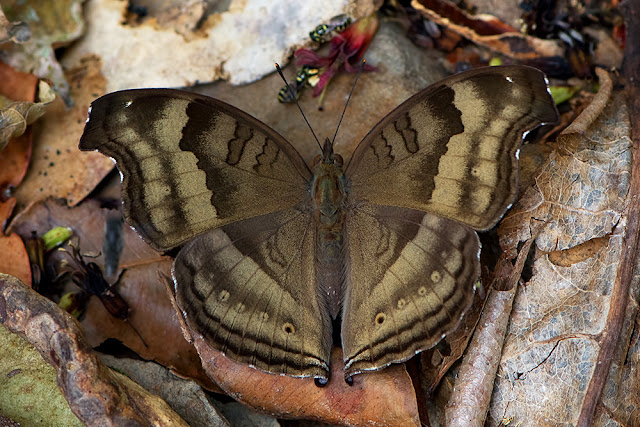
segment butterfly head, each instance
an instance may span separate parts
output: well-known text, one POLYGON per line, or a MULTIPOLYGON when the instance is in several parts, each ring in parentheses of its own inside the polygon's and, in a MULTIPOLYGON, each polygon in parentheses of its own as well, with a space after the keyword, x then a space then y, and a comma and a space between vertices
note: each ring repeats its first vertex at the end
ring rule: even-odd
POLYGON ((342 167, 344 162, 342 156, 334 153, 333 149, 333 145, 332 141, 327 137, 322 149, 322 154, 317 156, 316 157, 313 162, 313 168, 315 169, 318 164, 321 163, 325 165, 331 165, 335 164, 342 167))

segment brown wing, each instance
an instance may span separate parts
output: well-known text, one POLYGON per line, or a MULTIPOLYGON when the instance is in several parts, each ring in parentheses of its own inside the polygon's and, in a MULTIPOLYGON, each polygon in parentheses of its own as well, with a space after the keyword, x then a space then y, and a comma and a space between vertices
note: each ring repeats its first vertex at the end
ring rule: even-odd
POLYGON ((123 178, 122 189, 125 218, 154 249, 163 250, 182 244, 199 233, 230 223, 298 205, 309 197, 307 189, 311 174, 303 160, 294 148, 276 132, 249 115, 225 103, 205 96, 183 91, 163 89, 143 89, 117 92, 105 95, 92 103, 89 118, 80 142, 81 150, 97 150, 115 160, 123 178))
POLYGON ((324 296, 320 295, 315 283, 315 227, 308 209, 290 209, 233 223, 198 236, 183 248, 176 259, 173 273, 176 283, 177 303, 187 316, 188 324, 203 335, 209 344, 239 362, 249 364, 268 372, 298 376, 328 377, 329 356, 331 347, 331 325, 324 296))
POLYGON ((478 230, 490 229, 504 213, 515 197, 517 185, 517 153, 524 133, 543 123, 556 121, 558 116, 555 106, 547 90, 544 74, 534 68, 519 66, 506 66, 477 69, 455 75, 430 86, 405 102, 386 117, 365 137, 354 153, 345 173, 350 181, 352 204, 362 199, 375 204, 411 208, 439 215, 462 222, 478 230))
POLYGON ((346 223, 347 271, 348 286, 343 309, 342 340, 345 363, 345 374, 349 376, 365 370, 379 369, 393 363, 406 360, 418 352, 433 346, 447 333, 454 329, 473 299, 475 282, 479 274, 479 255, 480 245, 476 232, 469 227, 455 221, 411 209, 362 204, 350 212, 346 223))

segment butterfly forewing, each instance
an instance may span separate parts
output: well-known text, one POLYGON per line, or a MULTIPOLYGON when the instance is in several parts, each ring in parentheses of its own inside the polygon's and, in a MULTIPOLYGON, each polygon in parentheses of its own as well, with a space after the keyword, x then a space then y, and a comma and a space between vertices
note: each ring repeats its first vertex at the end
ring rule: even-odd
POLYGON ((543 123, 556 121, 557 112, 547 91, 544 74, 533 68, 518 66, 484 68, 461 73, 438 82, 412 97, 388 115, 364 138, 355 151, 345 173, 350 181, 352 204, 361 198, 376 204, 411 208, 443 216, 466 224, 480 230, 491 228, 503 214, 515 197, 517 186, 517 165, 516 154, 522 139, 523 133, 543 123))
POLYGON ((89 119, 80 142, 82 150, 96 150, 115 159, 123 177, 122 194, 126 219, 154 248, 165 250, 183 243, 200 233, 236 221, 295 206, 308 198, 308 188, 311 172, 295 149, 277 133, 253 117, 223 102, 199 94, 167 89, 142 89, 117 92, 103 96, 92 103, 89 119))

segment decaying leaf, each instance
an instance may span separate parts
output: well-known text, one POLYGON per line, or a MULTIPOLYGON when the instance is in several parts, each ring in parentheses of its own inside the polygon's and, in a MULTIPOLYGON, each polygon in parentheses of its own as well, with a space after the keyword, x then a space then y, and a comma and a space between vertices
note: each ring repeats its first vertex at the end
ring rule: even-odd
MULTIPOLYGON (((573 250, 575 254, 563 258, 559 263, 553 254, 538 253, 533 265, 533 278, 518 290, 496 380, 489 415, 491 424, 497 424, 505 417, 513 417, 513 423, 526 421, 529 425, 576 424, 598 359, 600 347, 608 326, 608 313, 612 306, 612 294, 623 249, 621 245, 626 223, 622 213, 629 189, 630 159, 629 118, 621 93, 610 96, 611 86, 605 73, 601 72, 601 90, 592 103, 558 138, 558 149, 552 153, 536 179, 515 208, 502 223, 499 233, 503 247, 513 257, 519 242, 534 238, 537 249, 547 252, 573 250), (585 242, 603 237, 584 251, 585 242)), ((623 330, 618 331, 622 342, 628 342, 637 308, 634 303, 627 312, 623 330)))
POLYGON ((132 423, 140 425, 187 425, 166 403, 156 396, 152 395, 124 376, 107 368, 88 345, 78 325, 72 317, 60 309, 51 301, 39 295, 12 276, 0 274, 0 323, 10 331, 18 335, 35 347, 45 361, 57 370, 57 381, 73 413, 86 425, 128 425, 132 423))
POLYGON ((0 52, 0 59, 13 67, 22 71, 32 73, 39 77, 52 82, 54 90, 64 98, 67 103, 71 103, 69 95, 69 85, 66 80, 60 63, 56 59, 54 49, 67 44, 81 35, 84 28, 82 14, 81 0, 71 0, 44 2, 36 0, 3 0, 2 7, 8 20, 22 22, 29 27, 31 34, 29 39, 19 44, 6 44, 0 52))
POLYGON ((23 242, 19 235, 15 233, 7 235, 0 234, 0 265, 0 272, 12 275, 17 277, 22 281, 30 286, 32 279, 31 268, 28 255, 23 242))
POLYGON ((33 123, 45 113, 46 106, 54 100, 55 96, 48 84, 44 81, 40 81, 38 87, 38 100, 35 102, 28 102, 12 101, 0 96, 0 151, 4 150, 10 139, 22 135, 25 131, 27 126, 33 123))

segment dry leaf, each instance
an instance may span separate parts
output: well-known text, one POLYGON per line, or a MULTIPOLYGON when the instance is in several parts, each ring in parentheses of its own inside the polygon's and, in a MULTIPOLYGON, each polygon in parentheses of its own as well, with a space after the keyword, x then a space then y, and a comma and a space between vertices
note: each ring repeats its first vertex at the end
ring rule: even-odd
MULTIPOLYGON (((129 227, 123 229, 123 250, 120 260, 120 269, 127 269, 116 289, 130 307, 128 323, 111 316, 97 297, 90 298, 82 325, 90 345, 97 346, 109 338, 116 338, 144 358, 157 361, 184 376, 195 379, 209 389, 216 388, 203 371, 196 351, 184 339, 163 284, 158 278, 158 271, 163 271, 168 275, 173 261, 154 251, 129 227), (142 335, 147 346, 141 341, 132 326, 142 335)), ((98 254, 102 249, 104 223, 111 210, 101 207, 97 201, 89 200, 71 210, 59 202, 49 200, 35 205, 16 217, 10 228, 27 238, 33 229, 41 234, 56 226, 70 226, 79 241, 80 252, 98 254)), ((104 256, 92 259, 104 271, 104 256)))
POLYGON ((51 196, 66 198, 70 206, 79 203, 103 178, 113 167, 113 161, 97 153, 86 153, 78 151, 77 146, 85 124, 89 104, 95 97, 96 93, 101 93, 104 89, 104 81, 99 74, 100 63, 94 58, 88 58, 78 68, 68 71, 67 76, 72 84, 71 93, 75 101, 74 107, 68 109, 59 97, 48 108, 47 114, 39 121, 34 135, 32 160, 28 173, 16 192, 19 211, 30 204, 51 196))
MULTIPOLYGON (((626 107, 619 93, 609 99, 610 85, 605 80, 596 99, 558 139, 559 147, 550 157, 532 186, 502 224, 499 231, 501 242, 511 255, 515 253, 518 242, 537 237, 536 246, 545 251, 574 248, 574 254, 560 258, 539 252, 533 266, 533 278, 518 290, 493 394, 488 423, 495 426, 505 417, 524 425, 575 425, 581 415, 586 394, 596 368, 600 350, 609 327, 608 314, 612 308, 612 297, 623 251, 622 242, 626 221, 621 215, 629 189, 630 159, 629 121, 626 107), (594 246, 583 242, 606 235, 594 246)), ((629 307, 624 328, 614 332, 621 335, 621 342, 628 343, 637 309, 635 304, 629 307)), ((620 349, 615 363, 622 363, 627 350, 620 349)))
POLYGON ((4 150, 10 139, 15 138, 21 135, 26 131, 26 127, 34 122, 45 113, 46 106, 54 100, 55 96, 48 84, 43 81, 39 81, 38 90, 39 99, 35 102, 29 102, 19 101, 7 102, 7 100, 0 100, 2 105, 0 112, 0 151, 4 150))
POLYGON ((23 282, 31 286, 31 267, 27 252, 23 241, 19 235, 15 233, 4 235, 0 233, 0 258, 0 273, 3 273, 15 276, 23 282))
POLYGON ((563 50, 558 42, 551 40, 544 40, 534 37, 521 34, 517 32, 504 32, 503 28, 501 33, 484 33, 487 19, 469 16, 463 11, 454 7, 457 13, 455 15, 440 16, 440 4, 448 2, 439 0, 413 0, 411 4, 414 8, 422 13, 424 17, 446 28, 455 32, 479 45, 511 58, 522 61, 527 60, 532 60, 542 57, 563 56, 563 50))

